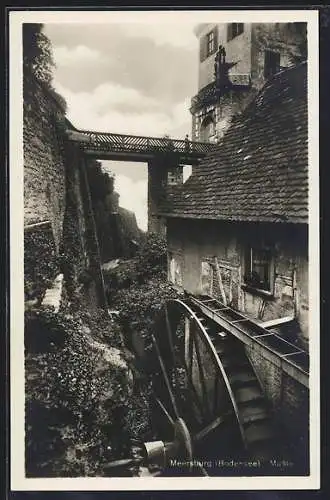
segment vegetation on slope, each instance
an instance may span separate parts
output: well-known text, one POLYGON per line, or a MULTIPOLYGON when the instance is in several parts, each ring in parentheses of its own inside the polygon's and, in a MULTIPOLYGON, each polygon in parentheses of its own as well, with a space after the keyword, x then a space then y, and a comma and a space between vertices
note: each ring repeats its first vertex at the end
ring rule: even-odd
POLYGON ((163 306, 166 300, 177 297, 177 292, 167 280, 167 258, 166 243, 163 237, 155 233, 147 233, 143 242, 135 258, 124 262, 113 270, 106 272, 105 279, 111 307, 119 311, 119 322, 122 328, 128 346, 134 349, 134 338, 138 337, 144 349, 148 351, 150 347, 150 335, 157 314, 163 306))

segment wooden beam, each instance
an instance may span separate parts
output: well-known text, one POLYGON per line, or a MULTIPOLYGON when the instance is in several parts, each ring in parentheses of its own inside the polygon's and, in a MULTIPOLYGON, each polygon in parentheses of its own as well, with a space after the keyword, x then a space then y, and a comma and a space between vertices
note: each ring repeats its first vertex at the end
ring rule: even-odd
POLYGON ((223 304, 226 306, 227 306, 227 301, 223 285, 222 280, 221 273, 217 257, 214 257, 214 261, 218 278, 220 290, 221 295, 223 304))
POLYGON ((263 327, 264 328, 268 328, 274 326, 275 326, 289 322, 293 320, 294 320, 294 316, 290 315, 292 316, 287 316, 282 318, 278 318, 259 323, 259 325, 263 327))

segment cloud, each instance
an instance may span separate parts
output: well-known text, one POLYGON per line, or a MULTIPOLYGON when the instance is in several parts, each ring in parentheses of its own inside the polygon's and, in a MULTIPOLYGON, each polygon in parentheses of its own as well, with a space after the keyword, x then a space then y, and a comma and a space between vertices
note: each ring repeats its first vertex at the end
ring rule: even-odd
POLYGON ((127 88, 118 84, 110 83, 105 83, 100 85, 91 92, 73 92, 60 85, 55 82, 55 86, 62 95, 68 100, 68 104, 72 112, 82 111, 88 115, 93 114, 100 116, 106 115, 112 111, 125 112, 129 110, 131 113, 140 112, 144 112, 151 109, 156 110, 160 107, 158 101, 142 94, 137 90, 133 88, 127 88))
POLYGON ((197 74, 198 56, 197 41, 192 31, 192 25, 178 24, 159 24, 155 25, 132 23, 100 25, 76 24, 47 25, 45 30, 52 43, 57 64, 55 79, 60 81, 62 85, 74 91, 83 91, 90 92, 102 84, 109 83, 136 89, 143 95, 162 100, 166 105, 182 101, 185 97, 195 95, 197 88, 197 74))
POLYGON ((121 87, 119 85, 107 84, 101 85, 91 92, 74 92, 55 82, 55 89, 66 99, 68 106, 68 119, 78 128, 99 131, 136 135, 157 136, 161 137, 168 134, 174 137, 183 137, 190 129, 189 99, 173 105, 163 107, 162 103, 147 97, 134 89, 121 87), (125 107, 124 112, 121 106, 125 107))
MULTIPOLYGON (((166 133, 174 138, 182 138, 191 131, 190 98, 197 92, 198 58, 197 40, 193 32, 193 24, 146 24, 130 23, 98 25, 88 24, 65 24, 45 25, 46 33, 52 42, 55 61, 57 65, 54 76, 54 87, 66 99, 68 106, 68 117, 76 128, 117 133, 163 137, 166 133)), ((116 171, 116 189, 120 195, 120 205, 135 212, 138 224, 142 229, 147 230, 147 171, 136 164, 134 175, 124 162, 117 162, 116 171)))
POLYGON ((125 23, 121 28, 127 37, 136 38, 147 38, 151 40, 159 46, 164 45, 170 45, 179 48, 190 48, 195 45, 197 46, 197 40, 193 30, 196 25, 195 23, 176 23, 172 24, 164 23, 155 24, 133 23, 125 23))
POLYGON ((64 46, 58 46, 53 48, 53 54, 55 63, 57 67, 70 67, 82 64, 87 65, 91 63, 97 64, 107 62, 107 58, 100 52, 96 50, 83 45, 78 45, 78 46, 71 48, 64 46))
POLYGON ((132 211, 135 213, 138 225, 142 230, 146 231, 148 223, 147 192, 147 181, 139 181, 135 182, 130 178, 121 174, 117 174, 115 178, 115 189, 120 194, 120 198, 119 202, 122 207, 132 211))

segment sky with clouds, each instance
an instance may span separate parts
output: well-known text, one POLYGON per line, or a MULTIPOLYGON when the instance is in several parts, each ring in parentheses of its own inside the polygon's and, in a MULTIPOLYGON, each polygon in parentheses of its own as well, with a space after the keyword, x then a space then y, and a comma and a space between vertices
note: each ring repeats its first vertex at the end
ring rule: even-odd
MULTIPOLYGON (((73 23, 45 24, 45 32, 52 43, 56 68, 54 72, 54 87, 67 100, 69 120, 78 128, 91 130, 163 137, 166 133, 172 137, 182 138, 191 131, 190 99, 197 91, 198 51, 198 42, 193 30, 196 23, 172 24, 147 24, 128 22, 126 23, 88 24, 73 23)), ((120 204, 136 213, 138 224, 142 229, 146 229, 147 219, 147 173, 146 164, 102 161, 103 167, 116 174, 116 188, 120 195, 120 204)))

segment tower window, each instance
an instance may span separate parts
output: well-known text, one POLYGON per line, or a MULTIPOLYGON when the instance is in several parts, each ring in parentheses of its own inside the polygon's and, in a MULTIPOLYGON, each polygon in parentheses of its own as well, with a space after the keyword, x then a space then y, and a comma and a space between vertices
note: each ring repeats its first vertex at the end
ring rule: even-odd
POLYGON ((214 31, 212 31, 208 34, 207 35, 207 56, 211 55, 214 51, 215 46, 215 42, 214 31))
POLYGON ((210 138, 214 136, 215 132, 215 123, 213 118, 211 115, 207 115, 203 121, 202 120, 200 131, 200 138, 202 142, 209 142, 210 138))
POLYGON ((217 28, 214 28, 214 29, 202 37, 200 41, 200 59, 201 63, 203 61, 211 55, 216 52, 217 48, 217 28))
POLYGON ((271 77, 280 71, 280 53, 269 50, 265 50, 264 69, 264 77, 267 79, 271 77))
POLYGON ((244 32, 244 23, 230 23, 228 26, 227 37, 227 41, 229 41, 238 36, 244 32))

